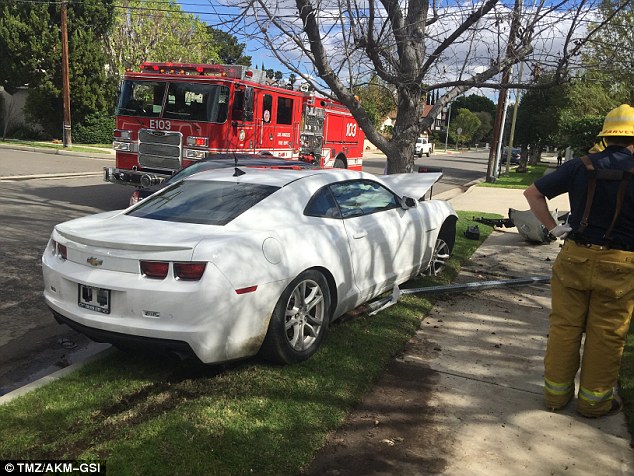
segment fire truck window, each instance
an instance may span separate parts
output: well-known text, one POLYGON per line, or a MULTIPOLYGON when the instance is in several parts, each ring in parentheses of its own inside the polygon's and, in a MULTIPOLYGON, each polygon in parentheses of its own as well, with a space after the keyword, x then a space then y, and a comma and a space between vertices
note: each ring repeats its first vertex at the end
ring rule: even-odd
POLYGON ((264 95, 263 97, 262 118, 264 123, 270 123, 271 121, 271 114, 273 102, 272 96, 270 95, 264 95))
POLYGON ((234 99, 232 111, 232 120, 241 121, 245 120, 244 113, 244 106, 245 94, 243 90, 239 90, 234 92, 234 99))
POLYGON ((255 101, 254 89, 251 87, 246 87, 245 91, 244 102, 244 121, 253 121, 254 117, 254 99, 255 101))
POLYGON ((117 115, 139 116, 146 117, 159 117, 162 110, 162 105, 165 88, 165 83, 152 81, 123 81, 116 112, 117 115))
POLYGON ((205 84, 179 83, 170 83, 168 91, 168 97, 165 110, 164 117, 169 118, 196 121, 201 121, 219 123, 223 123, 227 120, 228 106, 228 97, 229 91, 226 86, 205 84))
POLYGON ((277 124, 292 124, 293 99, 289 98, 279 97, 278 99, 277 116, 277 124))

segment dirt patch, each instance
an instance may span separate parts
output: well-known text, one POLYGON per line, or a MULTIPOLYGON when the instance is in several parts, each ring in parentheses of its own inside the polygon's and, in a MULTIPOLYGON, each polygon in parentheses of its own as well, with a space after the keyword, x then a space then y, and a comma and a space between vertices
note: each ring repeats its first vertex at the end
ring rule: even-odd
MULTIPOLYGON (((453 445, 453 435, 436 424, 436 418, 442 410, 429 405, 430 398, 440 375, 421 362, 396 360, 389 364, 384 374, 370 393, 366 394, 359 406, 350 413, 343 427, 328 437, 326 445, 317 453, 312 463, 302 474, 311 476, 324 475, 363 475, 396 474, 403 476, 441 473, 447 465, 447 460, 453 445)), ((435 352, 433 342, 419 342, 417 352, 435 352)), ((407 348, 404 355, 411 351, 407 348)))

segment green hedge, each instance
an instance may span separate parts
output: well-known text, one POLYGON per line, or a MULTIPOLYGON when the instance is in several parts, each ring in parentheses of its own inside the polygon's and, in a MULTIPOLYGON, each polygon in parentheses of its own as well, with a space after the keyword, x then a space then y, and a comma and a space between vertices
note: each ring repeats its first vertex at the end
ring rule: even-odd
POLYGON ((113 131, 115 127, 115 120, 113 116, 101 113, 97 113, 86 117, 84 122, 73 127, 72 134, 72 139, 74 143, 91 144, 101 144, 110 143, 113 138, 113 131))

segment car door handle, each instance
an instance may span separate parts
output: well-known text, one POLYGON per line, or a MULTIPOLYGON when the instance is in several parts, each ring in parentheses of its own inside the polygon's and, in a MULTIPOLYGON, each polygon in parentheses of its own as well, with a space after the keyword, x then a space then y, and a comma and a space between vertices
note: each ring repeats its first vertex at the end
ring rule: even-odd
POLYGON ((353 236, 354 239, 360 239, 365 237, 368 235, 367 231, 361 231, 354 233, 353 236))

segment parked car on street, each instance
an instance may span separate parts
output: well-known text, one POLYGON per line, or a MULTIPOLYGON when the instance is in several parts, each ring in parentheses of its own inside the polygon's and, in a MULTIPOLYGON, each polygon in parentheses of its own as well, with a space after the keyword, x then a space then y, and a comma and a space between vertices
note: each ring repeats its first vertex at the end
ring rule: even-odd
POLYGON ((416 139, 415 148, 415 155, 421 157, 425 155, 429 157, 433 151, 433 145, 427 137, 420 137, 416 139))
POLYGON ((277 362, 292 363, 308 359, 320 346, 331 322, 348 311, 423 272, 437 275, 443 268, 453 251, 457 217, 448 201, 425 199, 425 195, 442 173, 375 175, 347 170, 275 170, 251 168, 225 168, 197 173, 174 183, 127 209, 78 218, 55 226, 42 259, 45 300, 57 320, 100 342, 111 342, 121 346, 154 346, 182 355, 193 355, 205 363, 229 361, 258 354, 277 362))
MULTIPOLYGON (((519 165, 521 160, 521 148, 517 148, 513 147, 511 151, 510 164, 515 165, 519 165)), ((506 164, 508 155, 508 146, 503 148, 502 155, 500 159, 500 164, 506 164)))

